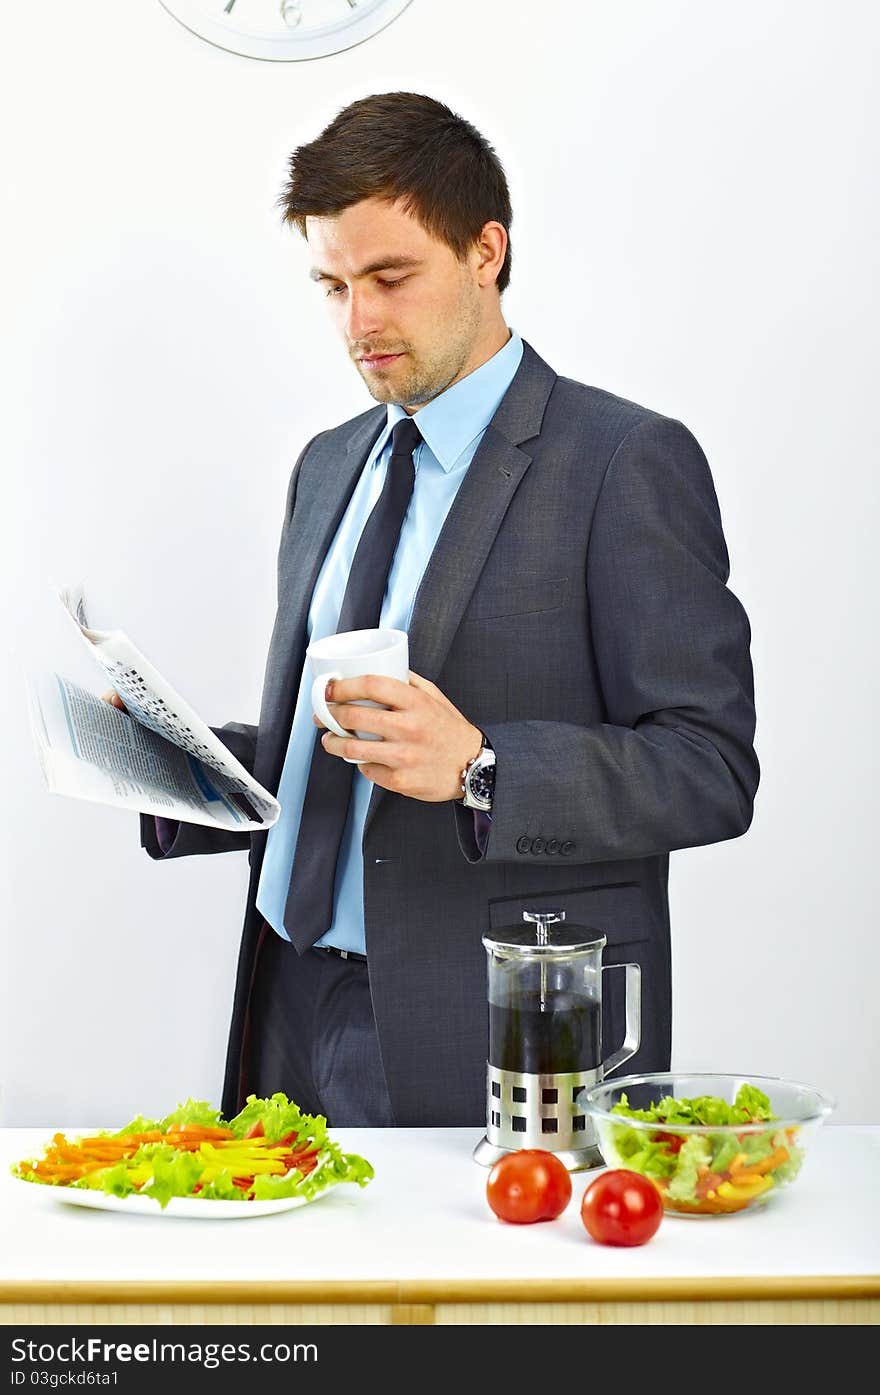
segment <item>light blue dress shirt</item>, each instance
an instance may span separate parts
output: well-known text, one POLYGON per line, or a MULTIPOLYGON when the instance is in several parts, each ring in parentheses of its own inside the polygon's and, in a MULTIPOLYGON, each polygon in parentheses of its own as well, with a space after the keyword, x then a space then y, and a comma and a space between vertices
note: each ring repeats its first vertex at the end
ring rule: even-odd
MULTIPOLYGON (((519 367, 523 351, 521 337, 513 329, 507 343, 488 360, 417 411, 412 418, 423 436, 414 453, 415 473, 413 491, 389 573, 379 621, 381 627, 409 631, 415 596, 447 515, 485 431, 519 367)), ((278 934, 289 941, 283 919, 316 733, 311 704, 312 672, 306 658, 301 678, 289 742, 278 790, 281 814, 268 833, 256 902, 257 908, 278 934)), ((335 633, 350 569, 363 527, 381 493, 391 452, 391 432, 396 422, 408 416, 400 405, 387 404, 387 420, 368 457, 317 580, 307 619, 308 644, 335 633)), ((374 783, 353 766, 352 794, 337 863, 332 922, 317 943, 365 954, 362 836, 374 783)))

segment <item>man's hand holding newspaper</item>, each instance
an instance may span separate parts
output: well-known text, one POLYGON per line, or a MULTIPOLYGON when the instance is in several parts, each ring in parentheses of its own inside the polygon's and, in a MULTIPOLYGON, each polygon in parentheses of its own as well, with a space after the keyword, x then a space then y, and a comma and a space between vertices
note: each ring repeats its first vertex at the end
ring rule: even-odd
POLYGON ((135 647, 122 631, 98 631, 88 627, 81 587, 60 592, 60 598, 84 642, 115 686, 98 697, 54 672, 29 679, 32 726, 46 782, 53 792, 188 822, 244 832, 269 828, 278 818, 281 807, 135 647))

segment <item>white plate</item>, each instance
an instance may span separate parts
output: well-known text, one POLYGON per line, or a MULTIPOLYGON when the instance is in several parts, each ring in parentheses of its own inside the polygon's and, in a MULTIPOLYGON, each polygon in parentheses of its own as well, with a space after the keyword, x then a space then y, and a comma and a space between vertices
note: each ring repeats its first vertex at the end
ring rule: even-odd
POLYGON ((223 1200, 201 1200, 196 1197, 172 1197, 164 1209, 150 1196, 132 1194, 122 1197, 82 1188, 25 1182, 29 1188, 62 1203, 94 1209, 159 1217, 173 1217, 191 1219, 241 1219, 278 1213, 307 1205, 312 1200, 317 1201, 333 1188, 317 1193, 312 1199, 303 1196, 251 1201, 223 1200))

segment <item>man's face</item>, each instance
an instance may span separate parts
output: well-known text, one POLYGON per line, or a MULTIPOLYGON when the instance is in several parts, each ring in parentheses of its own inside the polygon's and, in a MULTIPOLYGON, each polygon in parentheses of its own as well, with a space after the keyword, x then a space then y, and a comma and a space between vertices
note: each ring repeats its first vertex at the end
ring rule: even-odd
POLYGON ((447 245, 433 237, 397 203, 369 198, 332 217, 307 217, 306 228, 312 263, 311 277, 320 285, 332 318, 372 397, 381 403, 395 402, 414 411, 477 366, 489 298, 477 278, 478 252, 461 264, 447 245))

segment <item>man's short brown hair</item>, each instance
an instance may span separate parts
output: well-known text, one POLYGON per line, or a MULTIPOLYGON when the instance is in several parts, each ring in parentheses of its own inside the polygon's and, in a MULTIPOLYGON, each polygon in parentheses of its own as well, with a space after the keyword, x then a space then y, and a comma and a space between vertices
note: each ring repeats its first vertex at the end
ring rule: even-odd
POLYGON ((512 214, 505 172, 492 146, 470 123, 437 100, 418 93, 394 92, 368 96, 345 107, 313 142, 296 148, 289 159, 289 177, 279 199, 284 221, 306 237, 306 217, 331 217, 369 197, 404 201, 404 210, 417 219, 429 234, 448 245, 461 262, 487 222, 498 221, 508 232, 506 255, 495 284, 502 293, 509 283, 511 262, 510 229, 512 214))

